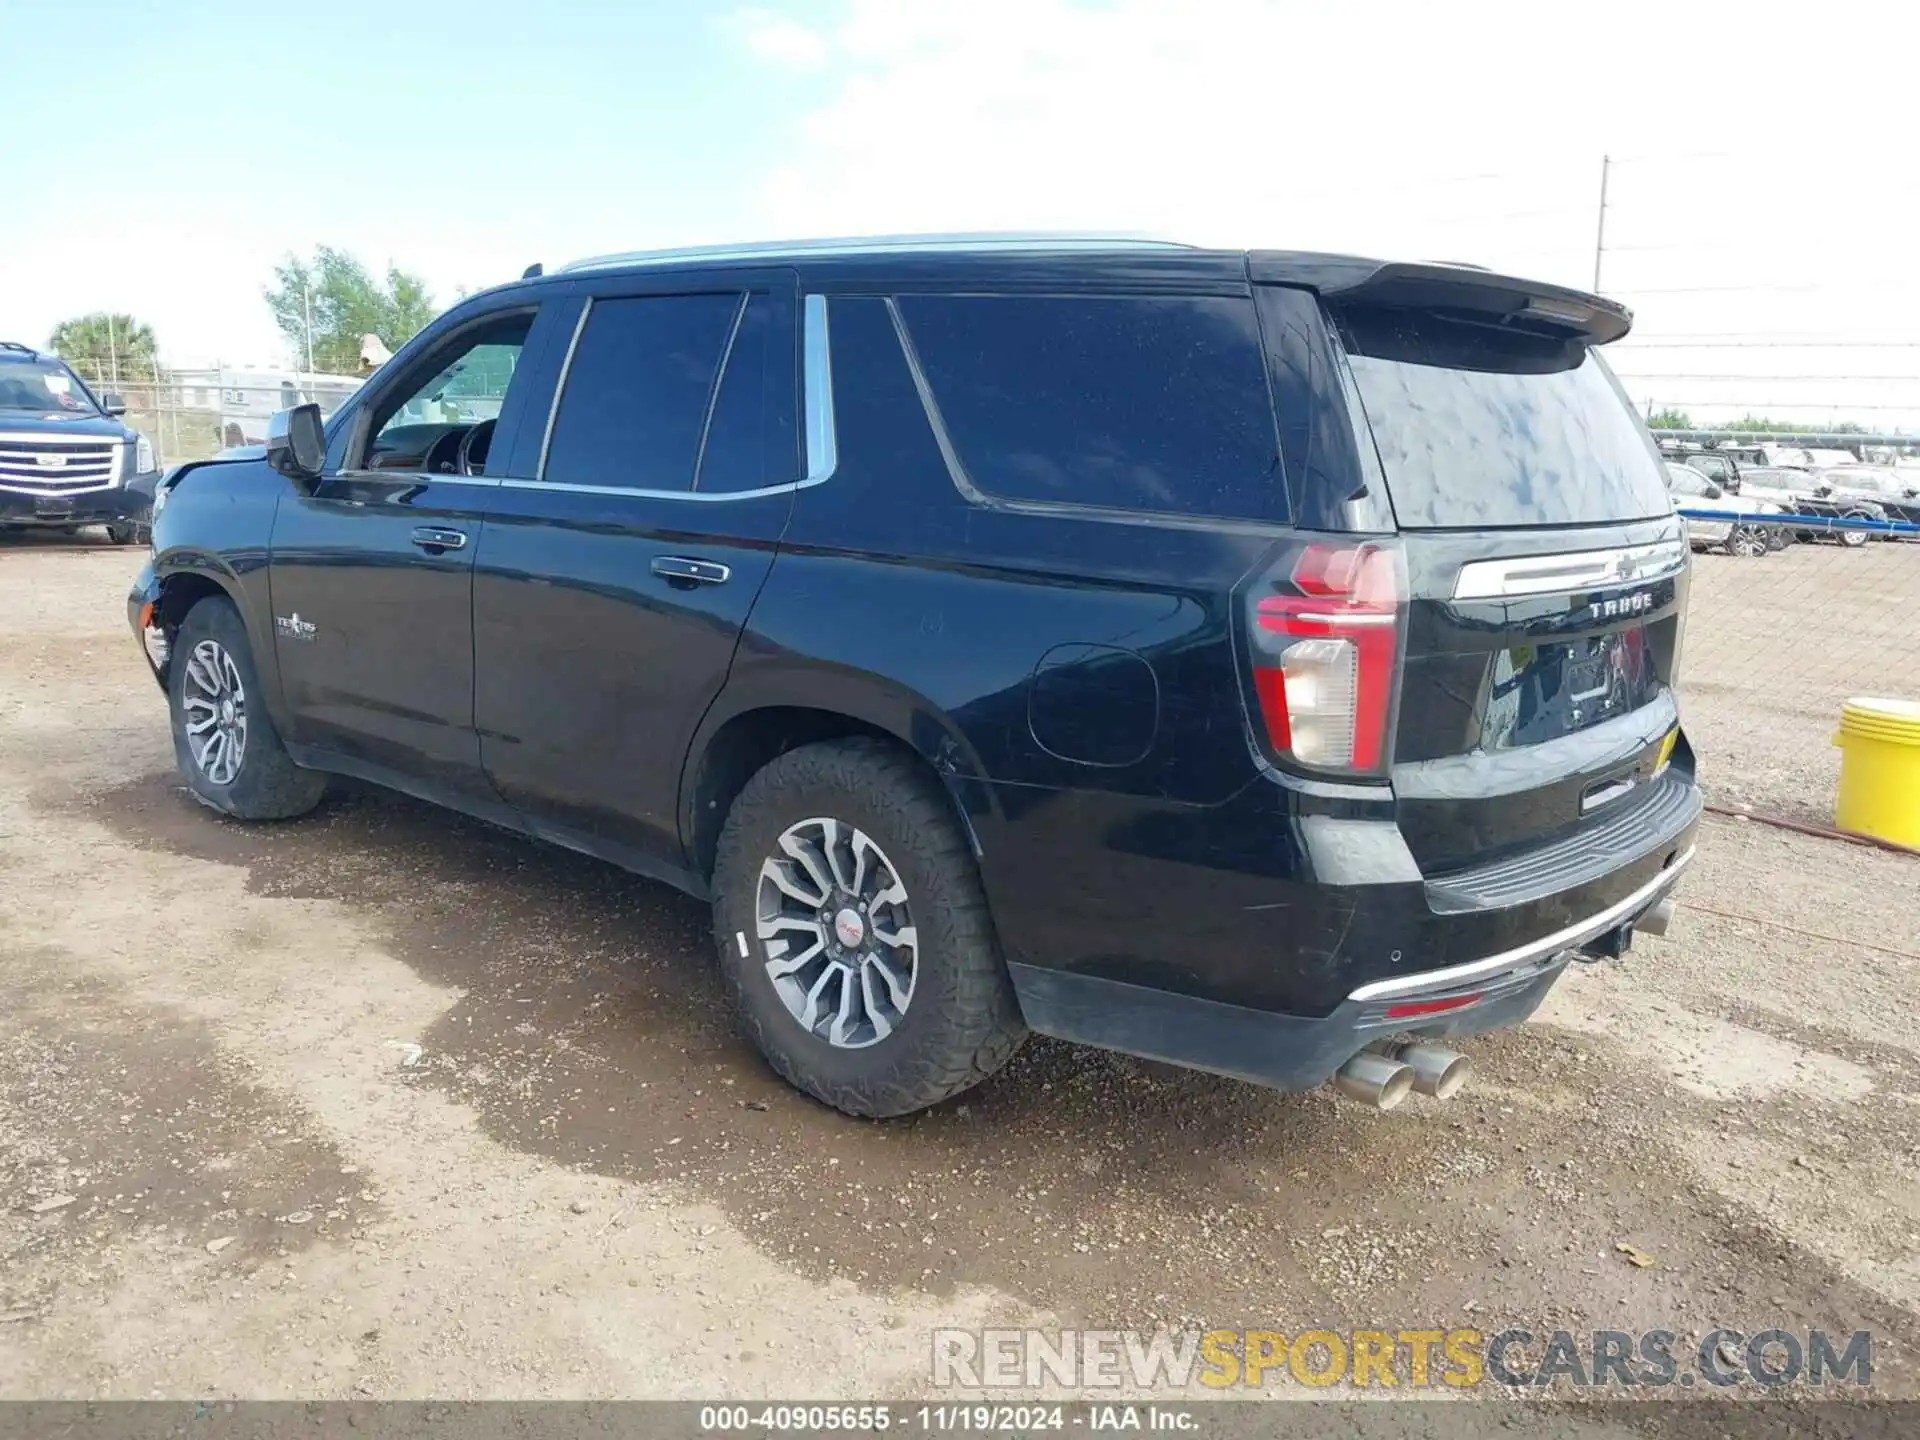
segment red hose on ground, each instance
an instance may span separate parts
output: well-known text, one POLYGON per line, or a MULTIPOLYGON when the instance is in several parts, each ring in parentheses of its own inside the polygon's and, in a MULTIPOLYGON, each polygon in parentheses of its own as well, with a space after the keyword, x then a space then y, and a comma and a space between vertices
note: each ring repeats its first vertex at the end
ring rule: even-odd
POLYGON ((1747 820, 1811 836, 1871 847, 1919 859, 1920 849, 1877 837, 1740 808, 1732 808, 1709 804, 1704 807, 1708 813, 1729 818, 1747 820))

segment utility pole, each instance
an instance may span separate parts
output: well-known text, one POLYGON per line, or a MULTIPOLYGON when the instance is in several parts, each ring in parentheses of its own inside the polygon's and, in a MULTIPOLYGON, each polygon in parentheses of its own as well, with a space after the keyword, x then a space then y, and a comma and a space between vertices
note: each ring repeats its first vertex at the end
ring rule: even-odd
POLYGON ((1603 154, 1595 248, 1593 290, 1596 294, 1600 292, 1607 202, 1607 191, 1611 157, 1603 154))
POLYGON ((310 285, 303 283, 303 300, 305 312, 306 357, 309 377, 314 373, 313 332, 310 285))
POLYGON ((117 340, 113 314, 109 311, 106 316, 109 338, 110 384, 117 388, 119 383, 117 359, 117 340))

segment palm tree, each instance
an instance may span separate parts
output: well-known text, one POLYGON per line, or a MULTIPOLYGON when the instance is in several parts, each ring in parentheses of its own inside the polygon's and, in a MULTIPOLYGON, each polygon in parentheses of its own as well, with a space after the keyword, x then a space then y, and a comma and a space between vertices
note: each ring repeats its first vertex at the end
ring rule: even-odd
POLYGON ((61 322, 50 335, 49 346, 96 387, 112 388, 131 382, 151 383, 157 379, 157 347, 152 327, 126 314, 97 312, 61 322))

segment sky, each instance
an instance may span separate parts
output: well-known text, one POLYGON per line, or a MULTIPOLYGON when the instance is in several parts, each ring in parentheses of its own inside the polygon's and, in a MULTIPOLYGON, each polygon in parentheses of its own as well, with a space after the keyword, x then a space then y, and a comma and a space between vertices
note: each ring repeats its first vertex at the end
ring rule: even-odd
POLYGON ((61 318, 107 308, 151 323, 170 363, 281 363, 286 349, 261 297, 277 262, 322 243, 424 275, 439 300, 585 255, 637 248, 817 235, 1022 229, 1148 232, 1201 243, 1468 261, 1590 288, 1604 157, 1610 157, 1600 288, 1636 310, 1636 332, 1611 353, 1635 399, 1718 419, 1745 412, 1920 429, 1920 89, 1910 77, 1920 18, 1910 7, 1566 0, 1559 4, 1287 3, 1281 0, 830 0, 808 3, 336 0, 297 6, 203 0, 0 0, 9 144, 0 151, 0 336, 39 344, 61 318))

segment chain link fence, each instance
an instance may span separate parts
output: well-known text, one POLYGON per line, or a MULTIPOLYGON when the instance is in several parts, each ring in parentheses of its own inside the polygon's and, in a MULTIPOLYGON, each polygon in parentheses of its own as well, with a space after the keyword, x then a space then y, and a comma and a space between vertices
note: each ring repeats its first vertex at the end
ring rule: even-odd
POLYGON ((360 376, 284 372, 219 366, 200 369, 161 369, 156 377, 150 368, 82 356, 69 361, 97 393, 116 392, 127 405, 126 422, 153 441, 162 466, 207 458, 227 447, 263 443, 268 420, 275 412, 302 403, 317 403, 330 414, 363 382, 360 376))
POLYGON ((1739 526, 1689 519, 1696 549, 1680 676, 1683 715, 1710 801, 1809 823, 1830 824, 1840 756, 1832 744, 1843 702, 1858 695, 1920 699, 1920 534, 1905 535, 1890 527, 1850 532, 1866 538, 1849 542, 1845 532, 1768 518, 1739 526))

